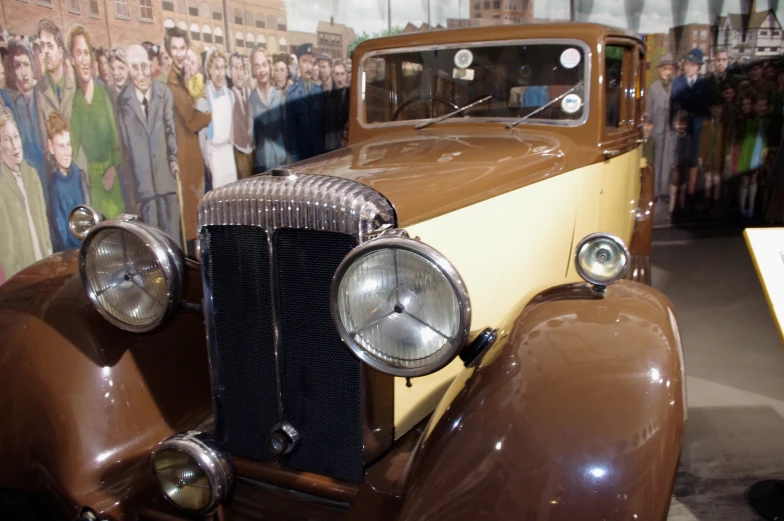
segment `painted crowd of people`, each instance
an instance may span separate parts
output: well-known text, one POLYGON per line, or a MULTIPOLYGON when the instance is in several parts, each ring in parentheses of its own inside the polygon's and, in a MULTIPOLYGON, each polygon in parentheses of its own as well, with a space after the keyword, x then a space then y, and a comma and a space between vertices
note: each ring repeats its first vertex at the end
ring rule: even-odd
POLYGON ((312 43, 299 46, 294 54, 270 54, 262 47, 253 48, 248 55, 213 50, 198 54, 191 48, 188 32, 175 27, 167 30, 162 46, 147 42, 110 50, 94 47, 88 31, 77 25, 64 36, 57 24, 43 19, 35 35, 14 37, 0 47, 0 236, 0 282, 51 253, 78 247, 79 241, 68 231, 68 216, 75 205, 88 204, 110 219, 128 212, 171 235, 191 255, 195 255, 197 206, 206 190, 345 146, 351 62, 314 54, 312 43))
POLYGON ((702 50, 694 48, 678 64, 666 53, 654 64, 657 78, 647 91, 646 136, 650 136, 644 148, 646 157, 655 170, 655 197, 667 207, 667 221, 675 223, 728 220, 778 223, 784 221, 784 158, 778 153, 784 121, 784 68, 779 60, 758 60, 745 63, 734 62, 725 48, 714 49, 711 71, 703 75, 699 72, 707 65, 702 50))

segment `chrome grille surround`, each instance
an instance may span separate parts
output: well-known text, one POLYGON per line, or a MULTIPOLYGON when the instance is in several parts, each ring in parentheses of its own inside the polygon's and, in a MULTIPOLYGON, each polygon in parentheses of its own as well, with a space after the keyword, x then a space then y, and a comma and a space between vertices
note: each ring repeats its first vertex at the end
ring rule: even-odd
POLYGON ((298 228, 338 232, 355 236, 360 243, 366 240, 371 232, 395 225, 394 210, 386 198, 374 190, 351 180, 319 175, 295 175, 286 176, 260 175, 223 186, 207 193, 198 207, 198 228, 213 225, 248 225, 263 227, 270 236, 277 228, 298 228))

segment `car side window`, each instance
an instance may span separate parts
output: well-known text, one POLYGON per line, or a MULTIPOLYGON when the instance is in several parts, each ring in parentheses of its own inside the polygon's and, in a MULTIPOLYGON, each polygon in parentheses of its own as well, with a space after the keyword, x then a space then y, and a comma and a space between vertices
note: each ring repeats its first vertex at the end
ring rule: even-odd
POLYGON ((637 105, 640 89, 640 76, 636 70, 637 63, 636 50, 631 46, 610 44, 606 46, 605 57, 605 75, 604 80, 606 111, 606 126, 609 130, 632 127, 635 123, 636 118, 641 117, 637 105))
POLYGON ((624 47, 619 46, 607 45, 605 55, 605 76, 604 80, 606 107, 606 126, 609 128, 619 128, 623 119, 622 88, 624 81, 624 47))

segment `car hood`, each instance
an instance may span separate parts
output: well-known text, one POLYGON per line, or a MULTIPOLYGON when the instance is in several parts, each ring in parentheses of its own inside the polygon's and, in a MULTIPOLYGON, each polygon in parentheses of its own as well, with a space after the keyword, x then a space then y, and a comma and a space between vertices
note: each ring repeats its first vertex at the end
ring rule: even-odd
POLYGON ((353 180, 372 188, 387 198, 395 208, 398 226, 406 226, 432 218, 553 176, 576 167, 570 159, 576 156, 574 142, 561 134, 529 130, 481 129, 453 132, 454 126, 449 133, 434 130, 397 132, 362 142, 292 166, 297 173, 325 175, 353 180))

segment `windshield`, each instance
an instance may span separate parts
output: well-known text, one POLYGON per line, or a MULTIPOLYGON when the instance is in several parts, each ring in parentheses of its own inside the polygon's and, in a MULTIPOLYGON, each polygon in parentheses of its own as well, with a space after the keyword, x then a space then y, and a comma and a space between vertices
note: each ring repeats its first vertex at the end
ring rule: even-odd
POLYGON ((583 46, 573 43, 522 43, 487 46, 452 46, 445 48, 404 49, 365 58, 363 64, 365 122, 372 124, 429 119, 447 114, 487 96, 493 97, 453 117, 450 121, 466 118, 507 118, 513 121, 531 113, 530 121, 541 122, 579 123, 583 121, 585 89, 579 82, 585 79, 585 52, 583 46), (556 101, 542 111, 541 108, 552 101, 556 101))

